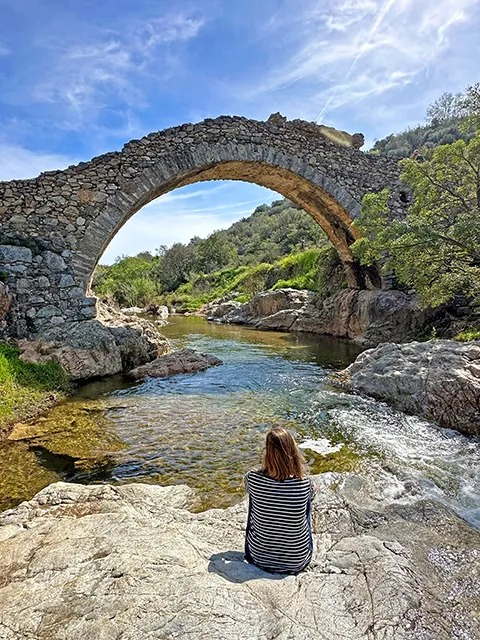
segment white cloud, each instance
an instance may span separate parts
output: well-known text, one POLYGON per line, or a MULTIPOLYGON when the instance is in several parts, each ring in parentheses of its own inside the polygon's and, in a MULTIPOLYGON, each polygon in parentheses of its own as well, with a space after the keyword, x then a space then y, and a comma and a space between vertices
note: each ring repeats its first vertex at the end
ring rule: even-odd
POLYGON ((480 5, 479 0, 349 0, 330 0, 320 3, 315 0, 304 0, 296 16, 286 15, 272 25, 290 40, 295 32, 297 39, 286 61, 271 69, 264 81, 257 83, 245 91, 251 100, 268 97, 283 109, 300 112, 304 118, 320 120, 335 109, 351 102, 353 106, 365 99, 372 101, 375 97, 413 82, 420 73, 435 64, 451 45, 450 36, 456 26, 467 21, 473 10, 480 5))
POLYGON ((34 86, 33 97, 36 102, 55 104, 62 108, 64 128, 79 129, 87 122, 90 126, 106 107, 111 107, 115 100, 128 107, 136 109, 148 106, 144 86, 145 80, 157 83, 169 77, 171 67, 177 69, 178 61, 172 53, 161 48, 176 42, 183 42, 195 37, 205 23, 203 19, 195 19, 179 14, 134 25, 123 32, 106 31, 90 42, 53 44, 56 59, 55 66, 34 86))
POLYGON ((11 54, 11 51, 6 47, 0 44, 0 56, 6 56, 11 54))
POLYGON ((8 180, 32 178, 38 176, 40 172, 59 169, 63 169, 70 165, 75 163, 75 160, 64 155, 48 153, 36 152, 17 145, 0 142, 0 180, 8 180))

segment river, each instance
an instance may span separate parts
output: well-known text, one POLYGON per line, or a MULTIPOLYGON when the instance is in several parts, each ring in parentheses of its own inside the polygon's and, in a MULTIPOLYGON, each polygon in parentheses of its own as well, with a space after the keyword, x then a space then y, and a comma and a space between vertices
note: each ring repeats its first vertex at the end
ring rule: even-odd
POLYGON ((231 505, 242 498, 241 480, 244 473, 259 462, 263 433, 270 425, 282 425, 292 430, 303 447, 312 472, 358 470, 368 474, 388 469, 389 479, 384 488, 384 500, 406 502, 424 497, 436 499, 455 510, 463 519, 480 528, 480 442, 454 432, 440 429, 420 419, 395 412, 382 403, 337 391, 330 383, 327 372, 346 367, 360 352, 352 343, 325 337, 259 331, 247 327, 211 324, 198 317, 173 316, 162 330, 176 348, 188 347, 218 356, 225 364, 198 374, 128 383, 121 376, 85 385, 79 392, 35 422, 28 432, 29 438, 0 444, 0 509, 17 504, 51 482, 63 479, 81 482, 151 482, 161 484, 185 483, 198 489, 198 509, 231 505))

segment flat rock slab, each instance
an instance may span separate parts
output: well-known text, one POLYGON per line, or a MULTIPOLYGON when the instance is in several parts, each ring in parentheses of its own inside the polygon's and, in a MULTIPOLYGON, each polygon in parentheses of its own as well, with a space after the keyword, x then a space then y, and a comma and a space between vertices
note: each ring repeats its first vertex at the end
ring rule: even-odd
MULTIPOLYGON (((247 506, 245 502, 229 509, 192 513, 186 507, 195 497, 186 486, 162 487, 138 484, 118 486, 56 483, 41 491, 33 500, 0 515, 0 639, 5 640, 35 639, 42 640, 147 640, 151 639, 268 640, 450 640, 454 638, 480 638, 471 623, 461 621, 458 597, 447 598, 436 579, 415 559, 407 545, 390 539, 392 531, 381 527, 382 518, 356 517, 353 510, 318 476, 320 487, 312 509, 316 555, 311 569, 295 577, 268 574, 242 560, 247 506), (370 532, 359 521, 373 522, 370 532), (457 630, 470 634, 456 636, 457 630)), ((417 509, 412 519, 398 529, 419 548, 422 535, 431 534, 432 522, 423 522, 417 509)), ((468 600, 467 613, 475 610, 475 602, 468 600)), ((470 580, 469 598, 474 587, 470 580)))
POLYGON ((143 379, 147 377, 169 377, 180 374, 201 372, 211 367, 223 364, 221 360, 211 355, 198 353, 192 350, 184 349, 160 357, 142 366, 136 368, 129 372, 128 376, 135 379, 143 379))

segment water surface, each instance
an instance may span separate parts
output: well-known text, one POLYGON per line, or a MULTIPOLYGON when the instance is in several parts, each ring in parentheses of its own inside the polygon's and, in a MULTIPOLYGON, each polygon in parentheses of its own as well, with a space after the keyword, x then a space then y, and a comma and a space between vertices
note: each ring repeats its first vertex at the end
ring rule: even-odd
POLYGON ((175 348, 189 347, 218 356, 225 364, 194 375, 182 375, 167 379, 152 379, 133 384, 118 377, 86 385, 77 395, 55 408, 32 426, 34 437, 0 446, 0 498, 4 507, 30 497, 43 486, 58 479, 86 482, 112 482, 141 481, 162 484, 185 483, 199 490, 199 508, 230 505, 242 497, 241 480, 244 473, 259 462, 264 430, 273 425, 284 425, 295 433, 299 442, 312 441, 305 453, 313 472, 328 470, 344 471, 360 469, 367 473, 384 466, 402 469, 402 473, 385 487, 385 499, 398 501, 433 496, 473 523, 480 524, 479 442, 392 410, 378 402, 339 392, 329 383, 328 372, 346 367, 360 351, 349 342, 324 337, 259 331, 246 327, 211 324, 198 317, 173 316, 163 330, 175 348))

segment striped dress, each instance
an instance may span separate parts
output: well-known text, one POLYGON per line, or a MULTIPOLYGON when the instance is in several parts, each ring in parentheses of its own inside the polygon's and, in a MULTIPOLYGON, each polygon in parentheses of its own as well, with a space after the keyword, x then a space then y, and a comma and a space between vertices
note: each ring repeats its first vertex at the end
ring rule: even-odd
POLYGON ((312 478, 295 478, 278 481, 270 478, 257 471, 249 471, 245 477, 245 487, 249 497, 249 505, 245 547, 245 556, 248 561, 269 572, 282 573, 298 573, 307 567, 311 560, 313 548, 310 520, 310 508, 314 490, 312 478))

